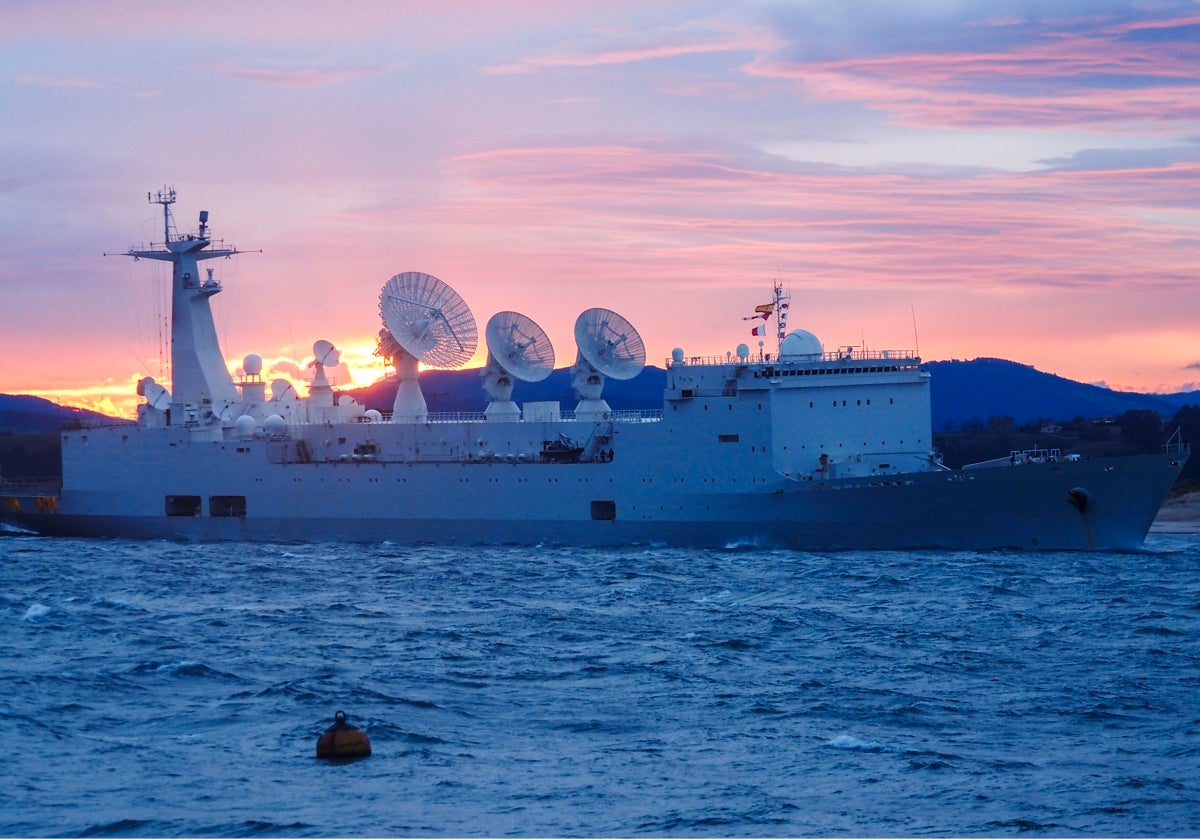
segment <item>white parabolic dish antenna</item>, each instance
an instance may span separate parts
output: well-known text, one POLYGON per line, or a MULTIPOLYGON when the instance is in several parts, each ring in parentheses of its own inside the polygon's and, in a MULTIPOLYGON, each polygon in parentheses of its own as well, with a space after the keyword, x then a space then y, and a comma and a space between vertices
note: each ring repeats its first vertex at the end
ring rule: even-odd
POLYGON ((513 311, 501 311, 490 317, 485 329, 486 342, 489 353, 489 365, 494 363, 511 376, 522 381, 537 382, 546 379, 553 370, 555 358, 552 345, 545 331, 529 317, 513 311))
POLYGON ((339 363, 341 352, 332 343, 327 340, 319 340, 314 343, 313 348, 314 360, 313 365, 319 364, 325 367, 334 367, 339 363))
POLYGON ((624 380, 637 376, 645 366, 646 356, 644 344, 636 329, 624 318, 610 309, 594 308, 581 313, 575 324, 574 333, 580 355, 598 372, 613 379, 624 380))
POLYGON ((137 388, 137 394, 145 397, 149 406, 160 411, 166 410, 170 406, 171 396, 167 389, 150 377, 146 377, 139 381, 137 388))
POLYGON ((384 324, 401 347, 410 355, 430 367, 457 368, 467 363, 473 356, 479 340, 475 321, 467 304, 457 292, 438 278, 419 272, 406 272, 392 277, 383 287, 380 297, 380 311, 384 324))

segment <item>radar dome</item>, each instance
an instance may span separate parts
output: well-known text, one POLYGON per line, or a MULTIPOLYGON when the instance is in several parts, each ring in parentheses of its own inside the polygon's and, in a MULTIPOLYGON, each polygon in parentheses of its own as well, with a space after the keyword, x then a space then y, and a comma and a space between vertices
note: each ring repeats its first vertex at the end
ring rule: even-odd
POLYGON ((739 343, 736 348, 736 355, 740 360, 744 361, 750 356, 750 349, 748 345, 744 343, 739 343))
POLYGON ((366 421, 370 423, 378 423, 382 422, 382 416, 381 412, 375 409, 369 409, 363 414, 366 421))
POLYGON ((242 415, 237 418, 234 424, 234 427, 237 434, 243 437, 248 437, 254 434, 257 427, 257 423, 253 417, 249 415, 242 415))
POLYGON ((264 427, 268 434, 275 436, 285 433, 287 429, 287 423, 281 415, 273 414, 266 418, 264 422, 264 427))
POLYGON ((247 376, 257 376, 261 374, 263 362, 261 355, 251 353, 244 357, 243 364, 243 370, 247 376))
POLYGON ((805 330, 796 330, 787 334, 781 343, 779 354, 781 359, 807 359, 820 358, 824 351, 821 343, 815 335, 805 330))

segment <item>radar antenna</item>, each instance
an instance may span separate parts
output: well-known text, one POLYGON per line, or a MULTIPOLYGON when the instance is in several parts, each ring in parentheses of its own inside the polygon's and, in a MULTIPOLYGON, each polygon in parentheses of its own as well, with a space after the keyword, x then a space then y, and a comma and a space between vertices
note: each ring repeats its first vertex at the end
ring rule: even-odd
POLYGON ((139 381, 136 390, 138 395, 146 398, 146 405, 157 411, 165 411, 171 405, 171 396, 168 390, 151 377, 145 377, 139 381))
POLYGON ((488 362, 482 372, 485 390, 493 400, 484 412, 487 420, 520 420, 519 409, 511 398, 515 379, 530 382, 543 381, 554 369, 554 352, 551 342, 543 329, 529 317, 513 311, 502 311, 492 316, 486 325, 485 334, 488 351, 488 362))
POLYGON ((308 365, 314 369, 314 374, 309 396, 311 401, 320 405, 333 406, 333 393, 326 374, 326 368, 336 366, 340 361, 341 352, 330 342, 326 340, 317 340, 313 346, 314 360, 308 365))
POLYGON ((379 308, 388 336, 380 336, 380 352, 395 365, 400 380, 393 411, 393 422, 424 422, 427 416, 426 404, 418 382, 418 363, 437 368, 459 368, 474 356, 478 340, 478 332, 474 318, 467 304, 457 292, 438 278, 419 272, 406 272, 392 277, 381 290, 379 308))
POLYGON ((644 367, 646 358, 644 343, 636 330, 625 318, 608 309, 594 308, 582 313, 576 321, 574 331, 578 350, 577 361, 572 370, 572 384, 581 399, 575 414, 577 419, 607 419, 612 411, 601 396, 605 377, 621 380, 631 379, 639 374, 644 367))

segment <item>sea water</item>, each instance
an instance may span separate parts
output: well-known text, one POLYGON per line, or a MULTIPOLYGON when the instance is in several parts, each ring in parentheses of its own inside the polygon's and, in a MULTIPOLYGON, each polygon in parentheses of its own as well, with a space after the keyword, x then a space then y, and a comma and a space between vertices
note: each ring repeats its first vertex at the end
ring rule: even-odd
POLYGON ((1200 537, 1153 534, 1137 553, 899 552, 808 553, 742 548, 708 551, 645 547, 601 551, 557 546, 452 548, 395 545, 191 543, 5 537, 0 547, 0 834, 34 836, 1013 836, 1195 836, 1200 834, 1200 537), (317 761, 315 742, 340 709, 371 738, 373 755, 352 764, 317 761))

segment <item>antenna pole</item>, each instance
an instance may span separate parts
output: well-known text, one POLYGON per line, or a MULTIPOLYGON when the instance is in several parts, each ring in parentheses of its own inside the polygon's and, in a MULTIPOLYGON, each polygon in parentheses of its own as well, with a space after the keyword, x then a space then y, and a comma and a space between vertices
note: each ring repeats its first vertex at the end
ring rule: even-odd
POLYGON ((914 335, 915 351, 918 358, 920 357, 918 332, 917 331, 917 322, 915 314, 915 306, 910 303, 910 308, 912 316, 914 335))
POLYGON ((782 342, 786 334, 786 326, 788 314, 788 302, 790 295, 785 292, 779 279, 775 279, 773 286, 773 309, 777 322, 777 350, 776 359, 780 356, 782 342))
POLYGON ((176 192, 174 188, 169 188, 165 187, 154 194, 148 193, 148 203, 153 203, 162 205, 163 209, 164 223, 164 244, 171 242, 171 235, 170 230, 171 226, 170 205, 176 202, 176 192))

